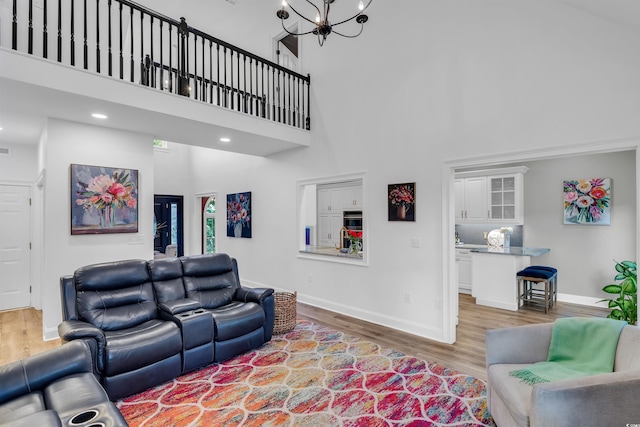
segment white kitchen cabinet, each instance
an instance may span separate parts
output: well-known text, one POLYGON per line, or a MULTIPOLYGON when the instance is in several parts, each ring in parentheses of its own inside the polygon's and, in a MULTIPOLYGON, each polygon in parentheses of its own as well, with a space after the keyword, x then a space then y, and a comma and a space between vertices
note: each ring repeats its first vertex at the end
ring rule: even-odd
POLYGON ((319 246, 330 247, 340 247, 340 230, 343 225, 343 217, 342 212, 338 213, 326 213, 318 215, 318 233, 317 240, 319 246))
POLYGON ((344 211, 362 210, 362 185, 333 185, 329 187, 323 187, 319 186, 317 190, 317 207, 319 213, 341 213, 344 211))
POLYGON ((487 201, 487 178, 484 176, 476 176, 478 177, 461 178, 455 180, 455 198, 456 216, 455 214, 456 223, 477 222, 486 222, 488 218, 487 201))
POLYGON ((362 210, 362 186, 350 186, 342 189, 340 196, 342 203, 342 207, 344 211, 362 210))
POLYGON ((456 249, 456 261, 458 281, 458 292, 468 294, 472 294, 472 257, 469 249, 456 249))
POLYGON ((518 173, 500 176, 494 176, 488 177, 489 181, 488 189, 489 221, 504 224, 521 224, 524 222, 523 213, 523 175, 518 173))
POLYGON ((507 225, 524 223, 524 175, 528 170, 527 166, 516 167, 455 173, 454 189, 455 195, 455 223, 495 223, 507 225))

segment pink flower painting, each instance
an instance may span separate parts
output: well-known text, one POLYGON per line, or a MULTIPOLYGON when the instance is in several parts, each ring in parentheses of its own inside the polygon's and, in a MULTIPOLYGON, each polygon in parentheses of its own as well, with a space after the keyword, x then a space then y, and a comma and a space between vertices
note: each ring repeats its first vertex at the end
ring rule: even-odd
POLYGON ((388 185, 388 217, 389 221, 415 221, 415 183, 404 183, 402 184, 392 184, 388 185))
POLYGON ((564 181, 564 224, 583 224, 610 225, 611 191, 611 178, 593 178, 589 179, 568 180, 564 181))
POLYGON ((138 179, 138 170, 71 164, 71 191, 72 195, 71 218, 71 234, 133 233, 138 231, 137 205, 138 191, 137 185, 138 179))

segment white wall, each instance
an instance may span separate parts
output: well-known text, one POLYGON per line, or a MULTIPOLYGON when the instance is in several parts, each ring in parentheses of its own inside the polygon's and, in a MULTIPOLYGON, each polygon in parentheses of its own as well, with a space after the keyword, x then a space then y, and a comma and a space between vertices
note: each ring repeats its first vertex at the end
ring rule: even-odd
POLYGON ((154 194, 161 195, 183 196, 184 234, 184 255, 201 253, 200 236, 187 232, 193 227, 199 227, 199 204, 193 191, 190 156, 190 146, 168 142, 168 149, 154 149, 153 157, 154 165, 154 194))
POLYGON ((73 274, 74 270, 88 264, 127 259, 151 259, 153 254, 152 221, 153 214, 154 174, 152 136, 52 119, 48 119, 44 147, 44 162, 46 169, 44 208, 44 251, 46 255, 42 287, 44 336, 48 339, 57 337, 57 326, 62 319, 60 307, 59 280, 61 276, 73 274), (71 163, 89 165, 137 169, 139 173, 138 204, 139 233, 122 234, 70 235, 70 168, 71 163))
MULTIPOLYGON (((406 0, 400 8, 396 2, 373 2, 365 32, 357 39, 342 39, 332 34, 321 49, 314 37, 301 37, 305 71, 312 74, 312 147, 261 158, 192 147, 182 172, 192 185, 185 194, 185 204, 196 195, 216 191, 221 201, 226 193, 253 191, 253 239, 225 238, 224 209, 218 210, 217 249, 239 258, 242 281, 298 291, 300 300, 436 339, 443 338, 443 234, 443 162, 505 155, 513 152, 552 151, 559 146, 575 146, 591 142, 640 137, 640 56, 640 39, 636 31, 557 1, 434 1, 406 0), (296 210, 296 180, 365 171, 368 177, 364 193, 369 230, 369 267, 358 267, 297 258, 296 210), (387 184, 416 181, 416 223, 387 222, 387 184), (421 248, 411 247, 413 237, 421 238, 421 248), (412 294, 412 304, 404 303, 404 293, 412 294)), ((51 337, 60 319, 58 277, 86 264, 125 258, 151 258, 153 237, 146 231, 144 244, 130 244, 133 235, 69 236, 69 163, 79 163, 136 168, 141 172, 140 229, 150 231, 155 178, 151 136, 49 120, 43 164, 47 171, 44 206, 45 263, 43 289, 45 334, 51 337)), ((232 18, 230 24, 210 33, 243 47, 268 42, 271 32, 239 34, 232 18), (254 43, 234 41, 255 36, 254 43)), ((196 253, 200 232, 194 208, 187 225, 192 253, 196 253)), ((198 10, 184 10, 188 18, 198 15, 198 10)), ((178 189, 163 179, 162 189, 178 189)))
MULTIPOLYGON (((542 153, 569 146, 640 136, 640 84, 638 80, 640 39, 636 31, 555 1, 485 2, 407 1, 402 9, 392 2, 376 2, 362 37, 347 40, 331 36, 323 48, 317 47, 314 37, 302 38, 306 68, 312 72, 312 148, 259 158, 194 149, 192 163, 196 193, 204 183, 215 183, 221 194, 252 190, 254 227, 252 239, 218 238, 218 250, 239 258, 242 280, 298 291, 300 300, 437 339, 443 337, 443 249, 442 162, 483 157, 488 164, 493 156, 537 151, 542 153), (370 265, 364 268, 296 258, 296 180, 366 171, 368 184, 364 191, 369 228, 370 265), (387 222, 386 185, 400 182, 416 182, 416 223, 387 222), (422 248, 410 247, 413 236, 422 239, 422 248), (411 293, 413 304, 404 303, 404 293, 411 293)), ((224 222, 219 216, 219 236, 224 236, 224 222)))
POLYGON ((551 252, 531 262, 554 266, 559 269, 559 293, 601 299, 607 296, 601 290, 603 286, 612 283, 615 275, 614 260, 636 260, 636 152, 623 151, 615 153, 579 156, 525 163, 530 168, 525 177, 525 224, 524 233, 526 246, 551 248, 551 252), (585 225, 563 225, 563 180, 583 178, 612 177, 611 226, 585 225))
POLYGON ((2 143, 0 146, 10 149, 10 155, 0 155, 0 182, 7 183, 11 182, 34 183, 37 176, 37 145, 15 144, 8 144, 2 143))

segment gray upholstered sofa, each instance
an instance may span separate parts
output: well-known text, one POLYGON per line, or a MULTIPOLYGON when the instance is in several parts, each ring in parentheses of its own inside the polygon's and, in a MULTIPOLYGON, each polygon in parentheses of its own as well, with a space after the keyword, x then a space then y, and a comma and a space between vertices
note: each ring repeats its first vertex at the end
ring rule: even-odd
POLYGON ((489 409, 498 427, 524 426, 547 427, 583 427, 622 426, 640 423, 640 406, 637 401, 640 390, 640 327, 626 325, 623 329, 618 342, 613 373, 597 375, 576 379, 538 384, 531 386, 514 377, 510 376, 509 372, 547 359, 553 323, 489 330, 486 336, 486 362, 488 378, 489 409))
POLYGON ((273 289, 246 288, 240 285, 237 262, 225 254, 209 254, 152 260, 129 260, 90 265, 77 269, 73 276, 61 277, 63 321, 57 329, 63 341, 82 339, 92 341, 97 349, 97 369, 103 386, 112 400, 131 395, 167 381, 183 373, 211 363, 221 361, 255 348, 270 340, 273 331, 274 313, 273 289))
POLYGON ((96 377, 94 358, 90 345, 91 341, 78 340, 59 347, 0 367, 0 425, 5 427, 66 426, 72 425, 81 426, 119 427, 128 425, 116 407, 109 399, 96 377))

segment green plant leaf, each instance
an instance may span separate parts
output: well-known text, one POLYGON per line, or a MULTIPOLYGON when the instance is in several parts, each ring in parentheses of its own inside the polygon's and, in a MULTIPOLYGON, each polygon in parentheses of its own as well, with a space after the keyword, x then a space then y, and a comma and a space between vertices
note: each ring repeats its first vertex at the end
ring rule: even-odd
POLYGON ((619 263, 621 264, 626 267, 626 268, 635 270, 637 269, 637 265, 636 262, 630 261, 623 261, 619 263))
POLYGON ((619 285, 615 284, 612 284, 605 286, 602 290, 607 293, 614 294, 618 294, 622 292, 622 287, 619 285))

